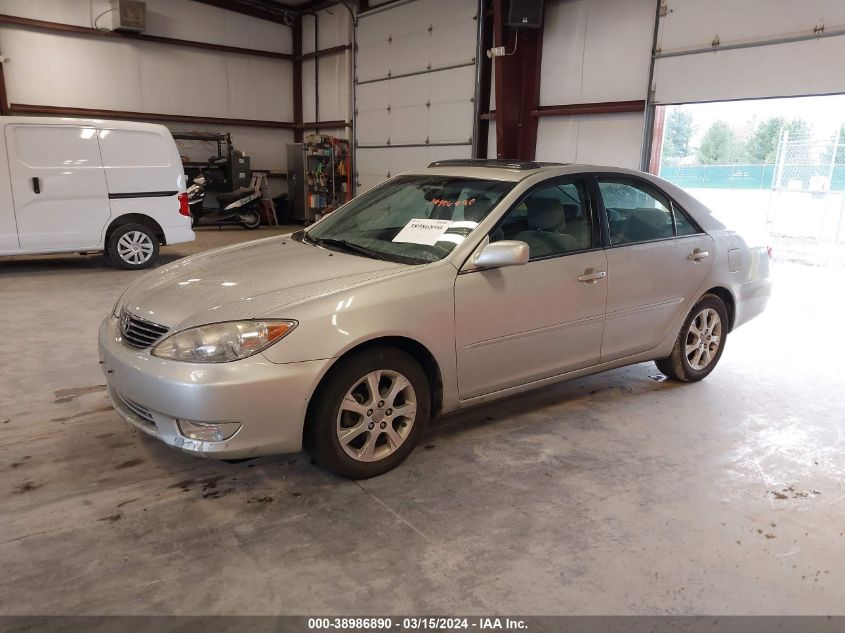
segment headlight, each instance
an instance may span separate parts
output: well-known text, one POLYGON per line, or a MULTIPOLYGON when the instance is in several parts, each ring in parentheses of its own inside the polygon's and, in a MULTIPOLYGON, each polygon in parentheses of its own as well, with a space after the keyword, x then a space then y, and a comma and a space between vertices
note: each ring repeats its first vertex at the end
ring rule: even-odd
POLYGON ((170 336, 157 345, 151 352, 154 356, 173 360, 203 363, 219 363, 239 360, 257 353, 275 343, 289 333, 297 325, 297 321, 285 320, 249 320, 218 323, 201 326, 181 331, 170 336))
POLYGON ((127 290, 124 290, 118 298, 114 305, 112 313, 113 317, 118 318, 119 316, 119 311, 121 306, 123 302, 124 297, 126 294, 127 290))

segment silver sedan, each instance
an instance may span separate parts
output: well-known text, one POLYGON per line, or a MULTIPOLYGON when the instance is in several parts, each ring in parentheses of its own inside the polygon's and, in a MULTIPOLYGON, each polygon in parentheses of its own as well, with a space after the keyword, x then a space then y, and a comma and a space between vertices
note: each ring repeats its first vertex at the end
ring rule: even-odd
POLYGON ((680 381, 699 381, 716 368, 730 332, 764 310, 770 294, 769 261, 766 243, 726 227, 707 208, 670 183, 637 171, 587 166, 498 161, 440 161, 425 169, 391 178, 301 232, 207 251, 139 277, 121 296, 99 330, 100 355, 114 407, 128 423, 174 447, 196 455, 228 459, 307 450, 323 467, 348 478, 372 477, 396 466, 410 454, 431 417, 564 380, 651 359, 665 375, 680 381))

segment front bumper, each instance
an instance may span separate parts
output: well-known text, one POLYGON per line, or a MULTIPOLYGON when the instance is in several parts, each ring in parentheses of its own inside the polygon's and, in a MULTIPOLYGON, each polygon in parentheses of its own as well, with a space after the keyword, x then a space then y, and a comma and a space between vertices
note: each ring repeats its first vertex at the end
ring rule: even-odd
POLYGON ((271 363, 260 354, 236 362, 216 364, 187 363, 156 358, 147 351, 129 347, 119 340, 118 320, 110 316, 100 325, 99 336, 100 362, 108 384, 108 391, 117 412, 128 422, 142 431, 182 451, 201 456, 230 459, 300 451, 304 419, 310 397, 331 360, 323 360, 281 364, 271 363), (177 419, 199 422, 239 422, 242 426, 234 436, 222 442, 203 442, 184 437, 179 431, 177 419))

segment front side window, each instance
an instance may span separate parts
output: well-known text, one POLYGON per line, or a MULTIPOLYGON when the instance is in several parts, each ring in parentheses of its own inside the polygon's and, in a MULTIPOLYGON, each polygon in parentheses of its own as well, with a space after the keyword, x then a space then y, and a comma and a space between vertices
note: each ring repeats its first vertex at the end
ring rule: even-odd
POLYGON ((608 217, 611 246, 669 238, 675 235, 670 204, 668 199, 656 190, 644 184, 604 178, 598 180, 599 187, 608 217))
POLYGON ((584 184, 580 180, 541 186, 535 189, 509 213, 498 229, 491 234, 491 241, 507 239, 523 241, 528 244, 531 259, 555 256, 587 249, 592 246, 592 221, 584 184))
POLYGON ((467 237, 513 187, 514 183, 483 179, 422 175, 409 175, 395 178, 368 191, 328 216, 310 229, 296 233, 293 239, 359 255, 411 264, 425 264, 442 259, 467 237))

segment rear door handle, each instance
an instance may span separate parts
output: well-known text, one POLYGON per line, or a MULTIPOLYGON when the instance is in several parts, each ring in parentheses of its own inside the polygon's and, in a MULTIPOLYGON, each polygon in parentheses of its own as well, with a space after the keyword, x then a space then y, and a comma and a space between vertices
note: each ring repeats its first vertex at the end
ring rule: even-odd
POLYGON ((696 249, 687 256, 690 261, 697 262, 709 256, 709 251, 701 251, 700 249, 696 249))
POLYGON ((592 284, 605 277, 607 273, 604 271, 593 272, 585 271, 585 273, 578 277, 578 281, 583 283, 592 284))
POLYGON ((39 194, 41 193, 40 182, 39 178, 37 177, 33 177, 32 180, 33 190, 35 194, 39 194))

